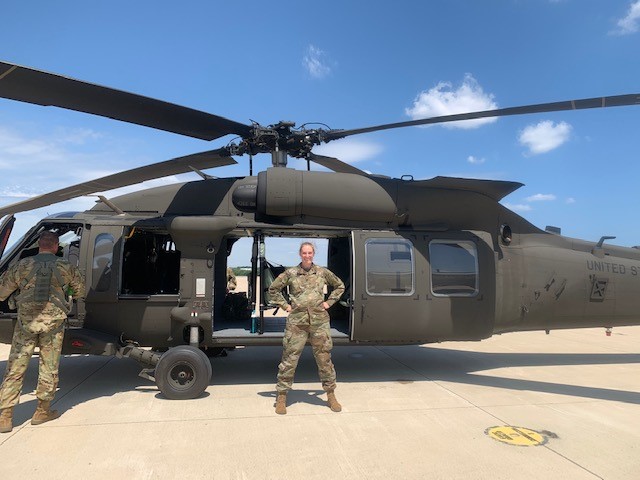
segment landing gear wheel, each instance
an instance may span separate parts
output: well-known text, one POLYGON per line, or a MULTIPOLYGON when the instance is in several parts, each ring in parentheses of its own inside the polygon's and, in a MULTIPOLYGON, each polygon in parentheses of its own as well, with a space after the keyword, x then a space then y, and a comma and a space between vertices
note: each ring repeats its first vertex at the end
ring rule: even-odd
POLYGON ((212 372, 210 360, 199 348, 184 345, 171 348, 160 358, 155 370, 156 383, 161 392, 169 399, 192 399, 201 395, 210 383, 212 372))

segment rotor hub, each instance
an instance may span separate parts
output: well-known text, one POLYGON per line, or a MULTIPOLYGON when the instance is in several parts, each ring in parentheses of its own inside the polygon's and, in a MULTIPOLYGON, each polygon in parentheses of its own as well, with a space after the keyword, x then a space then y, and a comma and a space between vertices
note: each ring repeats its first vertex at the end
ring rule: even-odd
POLYGON ((323 143, 326 131, 322 129, 308 129, 302 128, 294 129, 296 123, 288 121, 280 121, 279 123, 265 127, 254 122, 250 135, 237 144, 231 144, 227 147, 230 155, 242 155, 246 154, 253 155, 260 153, 272 153, 274 166, 286 166, 286 155, 298 158, 307 158, 313 147, 323 143))

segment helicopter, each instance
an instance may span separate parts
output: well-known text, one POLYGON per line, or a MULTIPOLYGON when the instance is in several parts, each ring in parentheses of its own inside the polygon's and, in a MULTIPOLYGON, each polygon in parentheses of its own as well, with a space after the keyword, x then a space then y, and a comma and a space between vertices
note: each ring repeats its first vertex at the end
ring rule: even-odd
MULTIPOLYGON (((60 213, 43 218, 7 251, 0 262, 0 274, 21 258, 35 253, 39 233, 47 229, 60 235, 60 255, 86 272, 86 298, 75 299, 64 341, 63 353, 130 357, 142 364, 141 376, 155 382, 165 398, 188 399, 199 397, 211 382, 212 370, 207 351, 229 347, 282 344, 286 315, 269 305, 268 286, 280 270, 267 260, 266 239, 316 238, 327 242, 326 265, 347 285, 343 298, 330 309, 332 339, 335 345, 410 345, 449 341, 477 341, 507 332, 640 325, 640 249, 610 245, 605 235, 596 242, 563 237, 557 227, 538 228, 499 202, 523 185, 518 182, 442 177, 416 181, 412 176, 392 178, 368 173, 338 159, 314 154, 313 147, 330 141, 381 130, 502 116, 634 105, 640 104, 640 94, 632 94, 564 101, 449 115, 348 130, 297 127, 294 122, 281 121, 272 125, 247 124, 175 104, 0 61, 0 97, 45 106, 55 106, 209 141, 232 135, 238 138, 222 147, 129 170, 0 207, 0 255, 7 245, 16 213, 173 174, 195 171, 202 179, 137 191, 111 198, 101 195, 89 211, 60 213), (246 304, 231 316, 225 306, 230 294, 227 288, 228 255, 241 238, 253 242, 246 304), (201 171, 236 164, 235 156, 250 156, 250 173, 246 177, 215 178, 201 171), (272 166, 254 176, 252 158, 261 153, 271 154, 272 166), (307 160, 307 170, 296 170, 287 166, 289 156, 307 160), (310 171, 311 162, 331 171, 310 171)), ((7 300, 0 303, 0 342, 9 343, 17 317, 15 306, 7 300)))

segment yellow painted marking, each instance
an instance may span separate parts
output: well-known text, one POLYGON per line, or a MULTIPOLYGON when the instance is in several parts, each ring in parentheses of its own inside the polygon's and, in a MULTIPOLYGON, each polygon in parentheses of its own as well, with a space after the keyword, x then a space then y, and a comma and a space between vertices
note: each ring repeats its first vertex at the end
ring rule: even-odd
POLYGON ((548 440, 546 436, 536 431, 524 427, 508 426, 497 426, 486 429, 485 434, 494 439, 501 442, 516 446, 537 446, 545 444, 548 440))

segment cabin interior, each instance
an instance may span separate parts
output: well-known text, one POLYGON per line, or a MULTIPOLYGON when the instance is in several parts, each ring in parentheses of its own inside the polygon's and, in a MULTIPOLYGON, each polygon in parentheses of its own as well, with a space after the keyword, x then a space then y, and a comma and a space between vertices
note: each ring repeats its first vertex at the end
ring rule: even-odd
POLYGON ((345 235, 334 235, 330 237, 320 237, 309 232, 296 232, 296 236, 277 234, 266 235, 250 238, 228 237, 226 251, 221 250, 216 257, 214 277, 214 337, 234 337, 257 333, 266 336, 283 336, 286 320, 286 313, 271 303, 268 293, 268 289, 272 281, 287 268, 298 264, 300 260, 297 253, 300 245, 303 241, 310 241, 316 248, 314 263, 328 268, 342 280, 346 288, 339 302, 330 309, 332 337, 348 337, 349 333, 350 259, 350 238, 345 235), (256 249, 258 253, 254 258, 251 252, 246 262, 241 261, 240 265, 248 267, 246 282, 239 279, 236 289, 227 291, 227 268, 232 257, 236 263, 238 255, 232 255, 235 249, 252 252, 253 248, 248 248, 253 242, 257 242, 256 249), (281 255, 284 250, 291 252, 284 265, 273 260, 275 251, 281 255), (248 311, 243 308, 243 304, 248 304, 248 311), (251 308, 255 301, 255 309, 251 308), (262 242, 264 248, 259 247, 262 242))
MULTIPOLYGON (((259 232, 250 236, 245 232, 233 233, 226 237, 213 262, 213 337, 243 337, 248 335, 283 336, 285 327, 286 313, 269 303, 268 287, 285 268, 299 264, 297 253, 301 241, 311 241, 316 247, 315 263, 328 268, 344 281, 346 290, 341 299, 330 311, 332 337, 348 337, 349 332, 350 248, 348 233, 318 235, 318 232, 304 232, 296 231, 295 234, 278 232, 259 232), (293 253, 285 266, 271 260, 269 253, 284 246, 293 253), (244 267, 237 274, 237 287, 231 290, 227 288, 227 267, 244 267)), ((122 272, 119 296, 178 294, 180 289, 180 254, 167 232, 137 230, 125 236, 122 257, 122 272)), ((95 257, 101 257, 104 253, 94 252, 94 268, 101 268, 95 261, 95 257)), ((94 272, 94 277, 104 277, 104 271, 94 272)))

